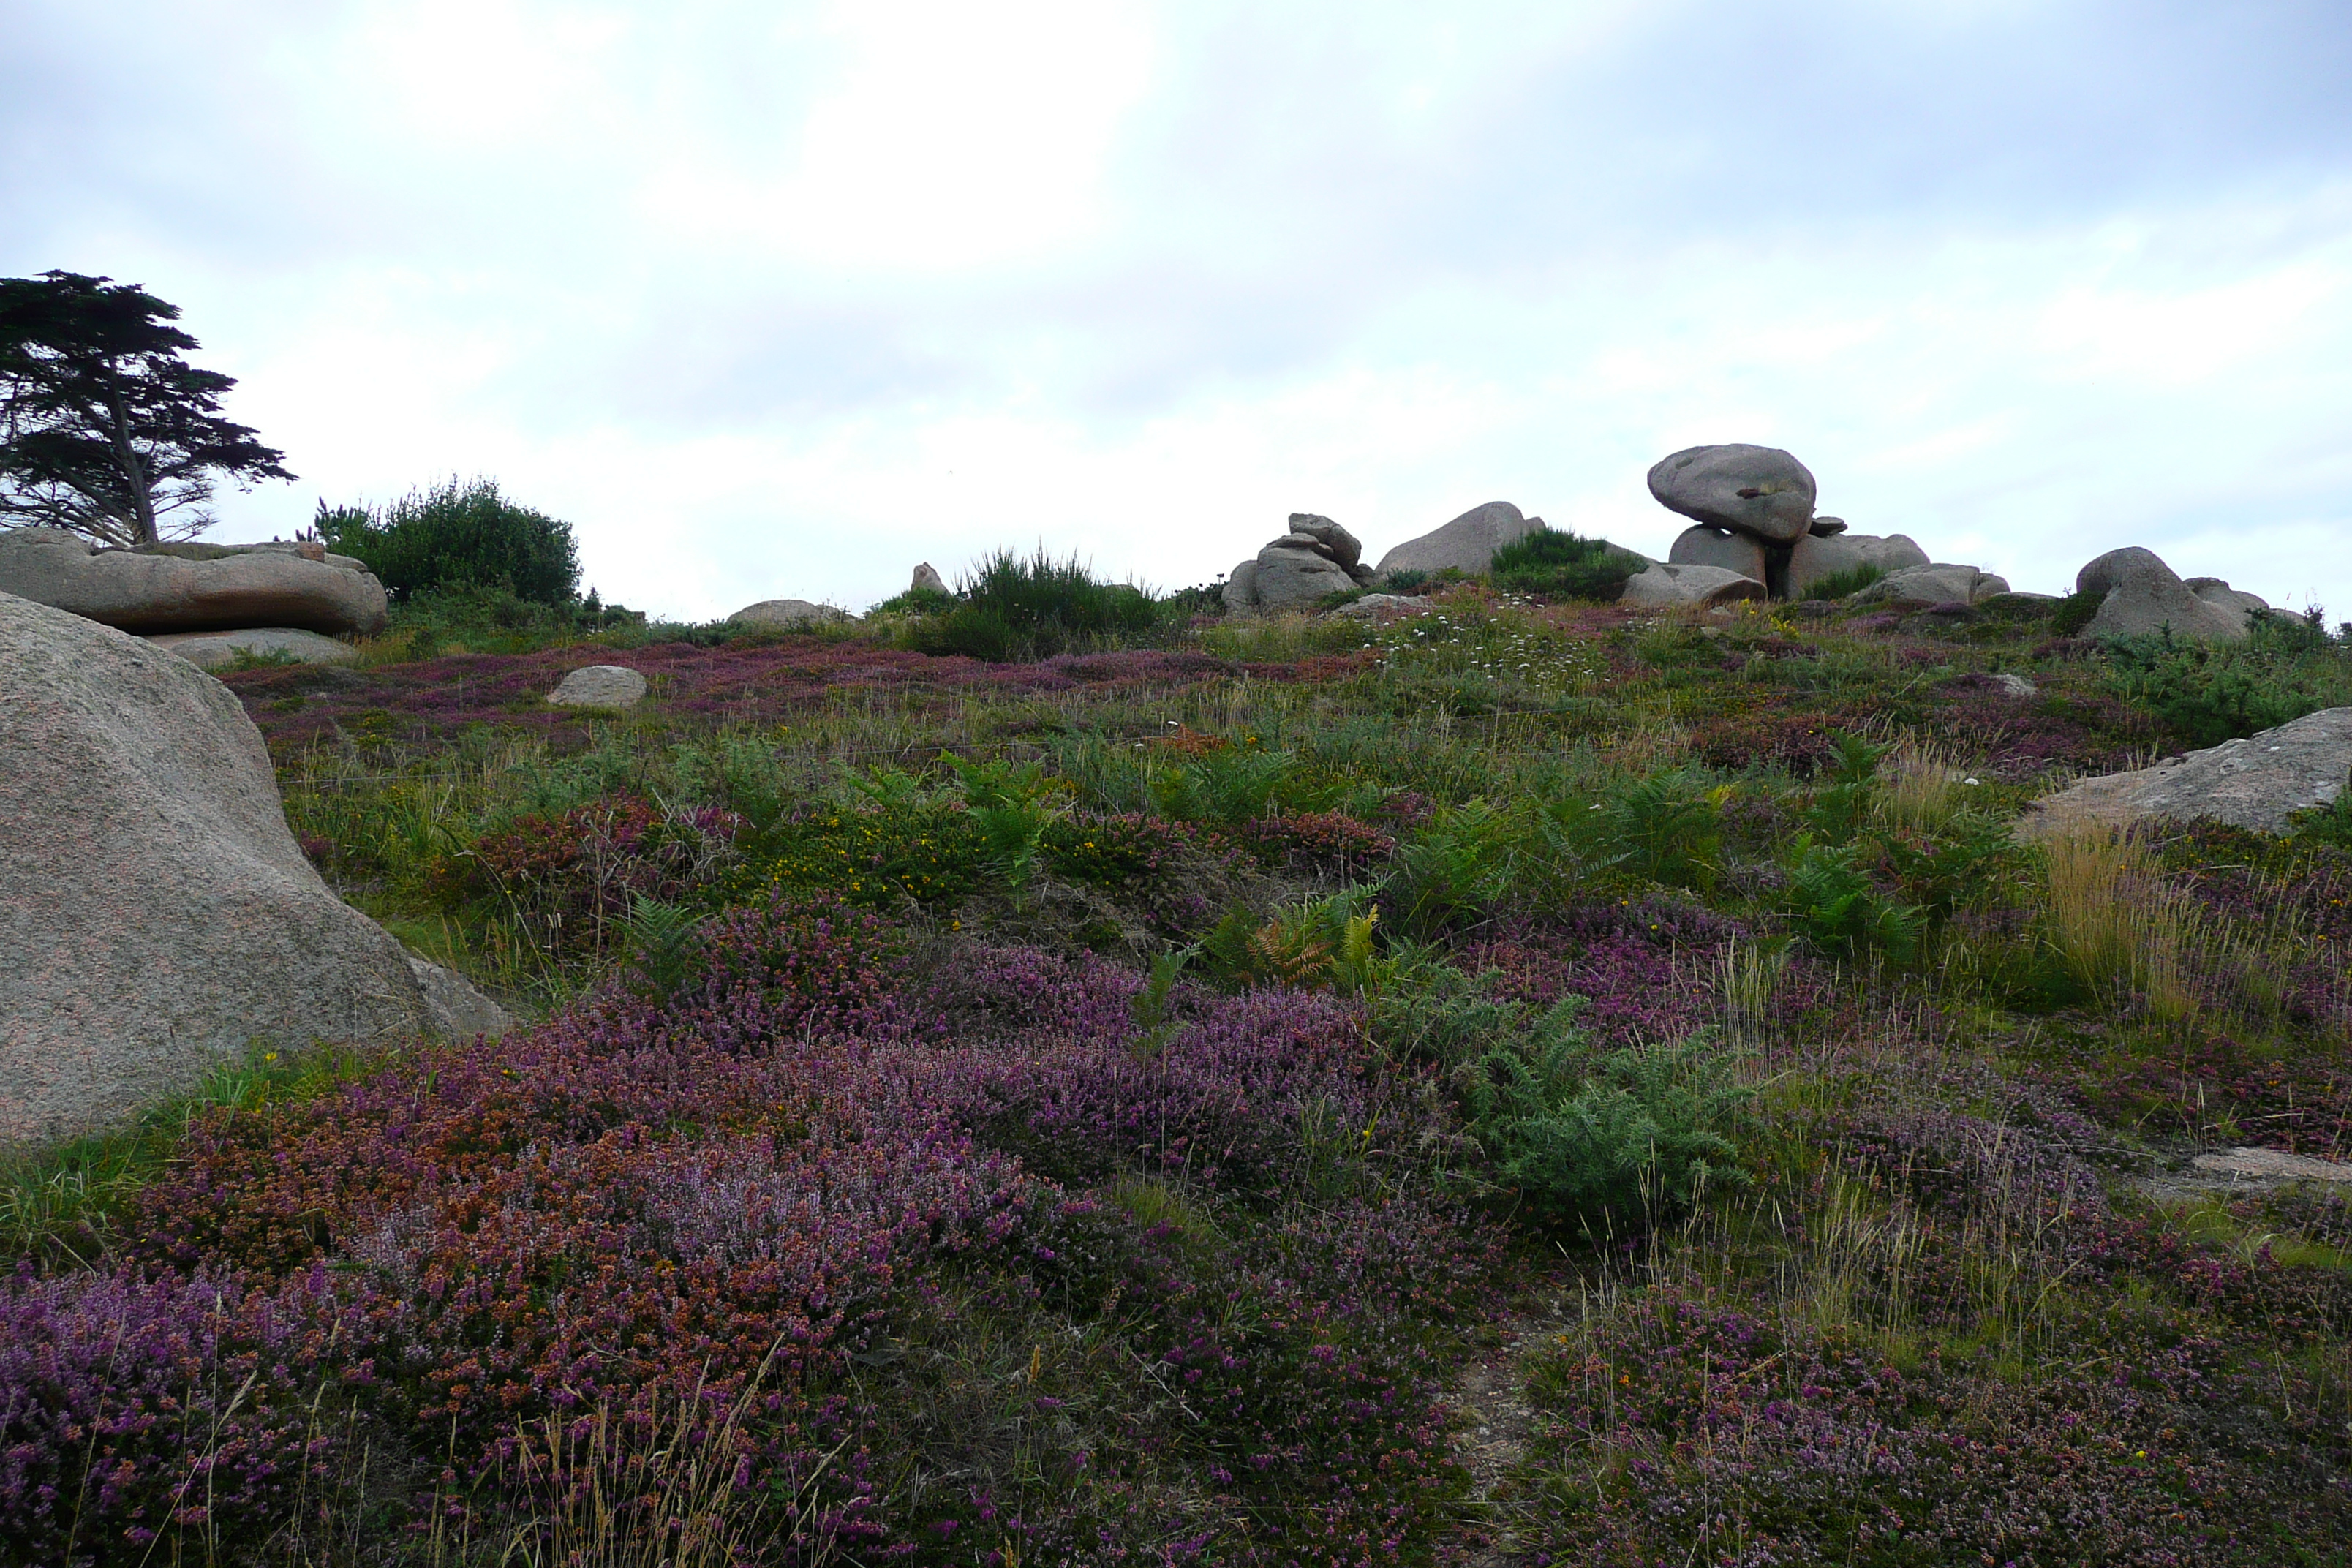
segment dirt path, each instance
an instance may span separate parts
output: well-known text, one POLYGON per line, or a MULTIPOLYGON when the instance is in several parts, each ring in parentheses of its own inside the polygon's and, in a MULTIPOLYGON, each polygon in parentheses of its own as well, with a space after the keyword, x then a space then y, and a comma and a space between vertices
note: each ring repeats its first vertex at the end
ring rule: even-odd
POLYGON ((1502 1342, 1466 1369, 1454 1394, 1465 1424, 1454 1438, 1456 1457, 1471 1473, 1473 1491, 1462 1507, 1464 1553, 1458 1560, 1474 1568, 1507 1568, 1524 1561, 1533 1543, 1519 1541, 1511 1493, 1512 1478, 1538 1419, 1526 1399, 1523 1361, 1527 1352, 1566 1330, 1576 1319, 1572 1300, 1548 1292, 1527 1310, 1512 1312, 1498 1323, 1502 1342))

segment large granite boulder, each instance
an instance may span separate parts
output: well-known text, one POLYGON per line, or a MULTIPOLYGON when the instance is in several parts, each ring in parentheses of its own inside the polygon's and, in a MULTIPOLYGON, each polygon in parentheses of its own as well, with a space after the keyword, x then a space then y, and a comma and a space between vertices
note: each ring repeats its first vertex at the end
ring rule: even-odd
POLYGON ((929 592, 945 594, 950 592, 949 586, 939 572, 927 562, 917 564, 913 571, 908 592, 929 592))
POLYGON ((1668 607, 1685 605, 1713 606, 1735 602, 1765 600, 1768 595, 1764 583, 1722 568, 1701 564, 1667 563, 1656 563, 1629 578, 1618 603, 1641 607, 1668 607))
POLYGON ((1930 563, 1927 552, 1906 535, 1874 536, 1843 533, 1829 535, 1812 533, 1791 544, 1787 570, 1787 592, 1790 597, 1801 598, 1822 581, 1865 567, 1874 567, 1885 574, 1930 563))
POLYGON ((1466 511, 1440 528, 1390 549, 1377 565, 1378 575, 1405 571, 1431 574, 1451 569, 1473 575, 1488 571, 1496 552, 1514 540, 1542 528, 1542 520, 1527 518, 1509 501, 1492 501, 1466 511))
POLYGON ((346 664, 355 661, 359 651, 350 644, 312 632, 294 628, 265 627, 220 632, 156 634, 144 639, 209 671, 228 668, 243 658, 309 664, 346 664))
POLYGON ((1972 605, 2011 591, 2007 580, 1969 564, 1930 563, 1898 569, 1851 595, 1846 602, 1858 605, 1874 603, 1948 605, 1972 605))
POLYGON ((1750 535, 1732 532, 1700 524, 1686 530, 1673 542, 1667 560, 1668 563, 1717 566, 1763 583, 1769 582, 1767 546, 1750 535))
POLYGON ((503 1029, 507 1016, 458 978, 411 956, 387 931, 333 895, 294 843, 260 734, 228 689, 185 660, 90 620, 0 592, 0 1142, 53 1140, 112 1122, 155 1099, 194 1087, 207 1068, 257 1041, 291 1047, 320 1039, 368 1043, 503 1029))
POLYGON ((2294 813, 2334 804, 2352 781, 2352 706, 2322 710, 2252 736, 2168 760, 2150 768, 2084 780, 2040 802, 2023 826, 2030 835, 2044 836, 2085 824, 2122 827, 2151 817, 2186 823, 2205 817, 2268 835, 2284 833, 2294 813))
POLYGON ((2082 634, 2090 638, 2106 639, 2169 633, 2178 638, 2204 641, 2233 641, 2244 638, 2250 632, 2251 609, 2232 599, 2202 597, 2189 587, 2154 552, 2139 547, 2126 547, 2097 556, 2078 572, 2077 593, 2102 595, 2098 608, 2082 634))
POLYGON ((147 633, 286 626, 325 634, 374 634, 388 623, 388 597, 374 575, 306 555, 294 547, 237 549, 194 559, 181 552, 185 546, 135 550, 100 549, 78 534, 39 527, 0 532, 0 591, 129 631, 147 633))
POLYGON ((1788 544, 1808 535, 1818 489, 1813 475, 1788 451, 1738 443, 1697 447, 1673 453, 1649 469, 1647 483, 1653 496, 1668 509, 1703 523, 1748 534, 1770 543, 1788 544))
POLYGON ((730 623, 778 630, 807 630, 819 626, 852 624, 859 618, 840 608, 798 598, 782 598, 761 601, 743 607, 728 617, 730 623))
POLYGON ((1253 584, 1256 607, 1267 611, 1308 607, 1329 594, 1349 591, 1359 585, 1354 575, 1327 553, 1320 540, 1304 532, 1286 535, 1263 548, 1256 558, 1253 584))

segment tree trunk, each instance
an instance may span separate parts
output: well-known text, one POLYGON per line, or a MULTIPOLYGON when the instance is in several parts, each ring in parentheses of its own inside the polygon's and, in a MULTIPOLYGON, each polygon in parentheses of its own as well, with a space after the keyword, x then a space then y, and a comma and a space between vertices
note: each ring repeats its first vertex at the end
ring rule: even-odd
MULTIPOLYGON (((147 474, 131 436, 128 417, 118 391, 110 385, 107 395, 111 428, 111 441, 131 505, 132 515, 123 520, 131 528, 133 544, 152 544, 160 540, 147 474)), ((113 367, 109 363, 110 378, 113 367)))

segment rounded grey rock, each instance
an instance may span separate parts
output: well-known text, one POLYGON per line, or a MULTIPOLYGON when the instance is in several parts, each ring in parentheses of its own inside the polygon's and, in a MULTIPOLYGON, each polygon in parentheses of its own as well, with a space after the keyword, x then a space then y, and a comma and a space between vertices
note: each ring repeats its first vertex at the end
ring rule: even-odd
POLYGON ((555 706, 617 710, 634 707, 646 697, 648 688, 645 676, 634 669, 622 666, 604 665, 578 668, 568 673, 549 695, 546 701, 555 706))
POLYGON ((1654 499, 1670 510, 1701 522, 1748 534, 1772 543, 1789 544, 1809 532, 1818 488, 1811 473, 1789 452, 1777 448, 1736 443, 1689 447, 1663 458, 1648 471, 1647 484, 1654 499))
POLYGON ((1763 584, 1768 582, 1767 551, 1763 543, 1748 534, 1734 533, 1702 524, 1687 529, 1673 542, 1667 559, 1670 564, 1719 566, 1763 584))
POLYGON ((285 659, 306 664, 349 664, 357 658, 357 650, 351 645, 315 633, 293 628, 266 627, 223 632, 155 634, 144 639, 209 671, 236 665, 240 657, 285 659))
POLYGON ((1768 598, 1763 583, 1723 568, 1700 564, 1678 564, 1656 563, 1628 579, 1618 603, 1638 606, 1715 605, 1768 598))
POLYGON ((46 527, 0 531, 0 591, 125 630, 144 633, 287 626, 325 634, 373 635, 389 624, 388 597, 375 576, 309 557, 291 548, 226 549, 190 557, 171 547, 103 551, 78 534, 46 527))
POLYGON ((1431 574, 1450 569, 1475 575, 1489 571, 1495 552, 1523 535, 1542 529, 1541 520, 1526 518, 1513 503, 1494 500, 1470 510, 1437 529, 1391 548, 1381 557, 1376 571, 1381 577, 1402 570, 1431 574))

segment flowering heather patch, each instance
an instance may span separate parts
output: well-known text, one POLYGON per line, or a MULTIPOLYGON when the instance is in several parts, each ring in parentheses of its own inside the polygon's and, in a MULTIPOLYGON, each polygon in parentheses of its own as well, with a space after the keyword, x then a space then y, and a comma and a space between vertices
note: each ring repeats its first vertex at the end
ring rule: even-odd
POLYGON ((866 644, 789 640, 706 648, 686 644, 654 644, 614 656, 592 647, 571 647, 520 656, 461 655, 322 679, 303 669, 257 669, 227 677, 277 753, 337 734, 427 744, 446 742, 468 724, 488 724, 535 735, 567 749, 584 741, 590 722, 576 710, 551 709, 543 699, 571 668, 617 659, 646 676, 654 689, 649 713, 680 724, 776 723, 847 689, 879 689, 921 695, 1018 695, 1181 686, 1241 673, 1269 679, 1316 679, 1307 667, 1244 665, 1196 653, 1136 650, 1065 656, 1027 664, 991 664, 962 657, 933 657, 866 644))
MULTIPOLYGON (((1699 754, 1712 765, 1731 769, 1769 763, 1806 776, 1835 757, 1833 736, 1898 725, 1933 735, 1940 748, 1983 761, 1996 777, 2025 778, 2056 766, 2104 772, 2126 766, 2160 738, 2154 722, 2105 693, 2053 692, 2025 701, 2010 695, 1989 676, 1968 674, 1924 687, 1909 681, 1882 690, 1790 693, 1763 687, 1712 691, 1710 704, 1688 719, 1699 754)), ((1948 649, 1927 662, 1940 663, 1949 657, 1948 649)))
POLYGON ((1534 1393, 1549 1423, 1542 1436, 1549 1554, 1598 1563, 2108 1563, 2171 1564, 2198 1560, 2327 1562, 2352 1524, 2352 1500, 2322 1479, 2351 1458, 2325 1375, 2293 1359, 2256 1355, 2192 1310, 2150 1304, 2117 1308, 2081 1326, 2089 1363, 2019 1380, 1990 1363, 1935 1354, 1892 1359, 1883 1338, 1845 1326, 1815 1327, 1743 1300, 1661 1289, 1642 1292, 1581 1334, 1562 1337, 1538 1365, 1534 1393))
POLYGON ((370 1371, 346 1333, 358 1326, 335 1304, 325 1275, 297 1274, 277 1293, 200 1276, 80 1273, 38 1279, 27 1268, 0 1287, 0 1552, 12 1563, 142 1563, 161 1537, 247 1544, 262 1537, 320 1475, 335 1435, 310 1396, 320 1382, 364 1384, 370 1371))
POLYGON ((1242 837, 1263 857, 1293 868, 1340 877, 1366 874, 1394 853, 1397 840, 1390 834, 1339 811, 1277 814, 1252 820, 1243 827, 1242 837))
POLYGON ((635 898, 675 900, 695 892, 742 826, 740 817, 710 808, 693 808, 672 814, 640 797, 622 796, 586 804, 552 817, 528 816, 479 839, 468 854, 437 859, 435 880, 443 897, 496 899, 526 917, 537 937, 552 952, 598 945, 607 926, 626 914, 635 898))
POLYGON ((1679 1039, 1714 1021, 1717 1002, 1702 977, 1740 928, 1700 906, 1655 900, 1580 907, 1545 925, 1526 924, 1502 937, 1468 947, 1460 959, 1465 970, 1496 970, 1496 995, 1505 1000, 1547 1005, 1570 994, 1589 998, 1577 1021, 1599 1045, 1618 1046, 1679 1039))

